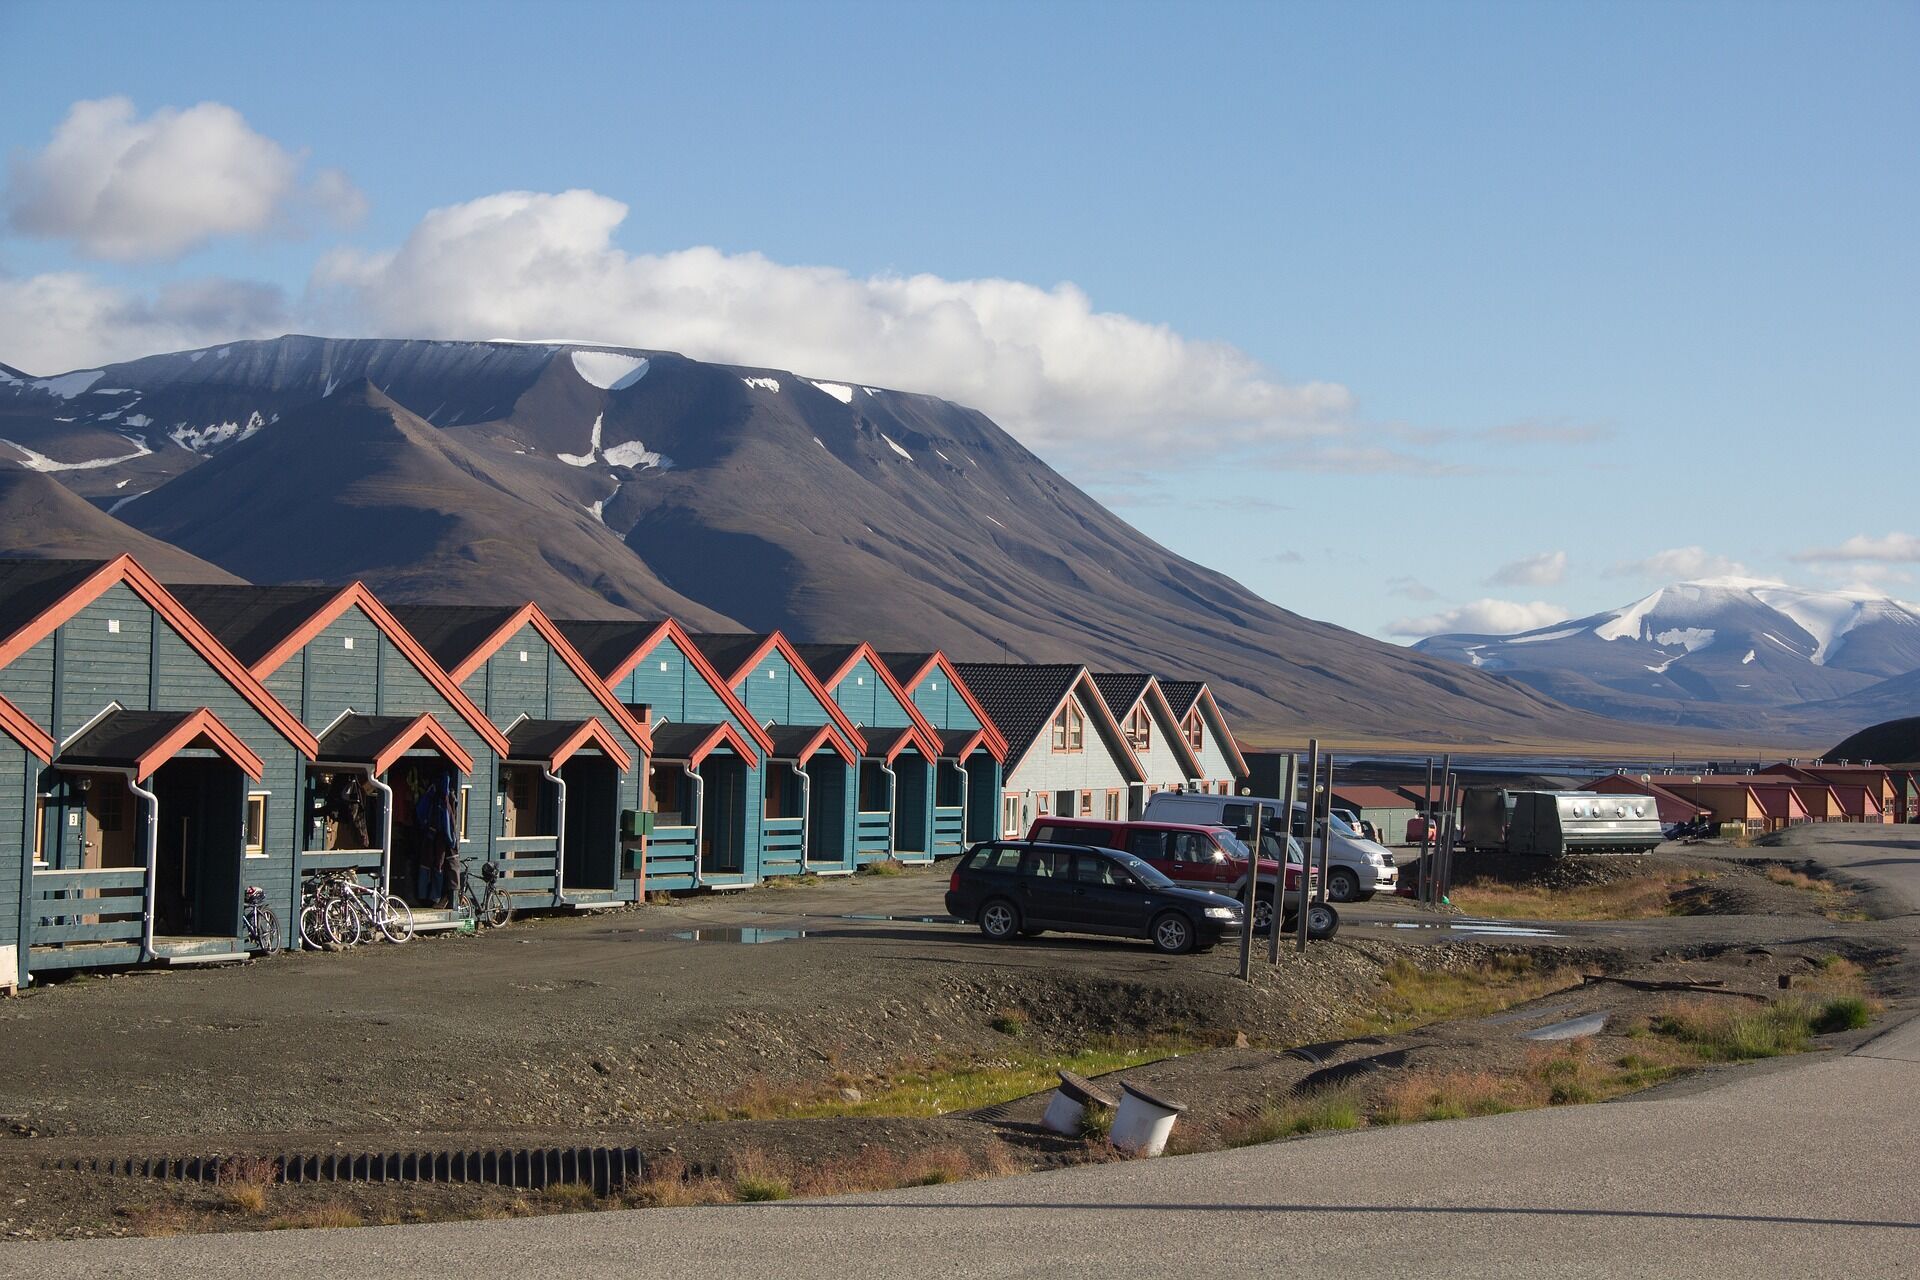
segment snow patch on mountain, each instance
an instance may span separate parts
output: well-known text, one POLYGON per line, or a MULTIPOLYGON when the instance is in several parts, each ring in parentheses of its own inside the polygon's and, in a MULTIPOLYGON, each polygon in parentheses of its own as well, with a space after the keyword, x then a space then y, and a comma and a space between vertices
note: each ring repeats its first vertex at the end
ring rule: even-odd
POLYGON ((824 393, 845 404, 851 404, 853 397, 853 388, 843 384, 815 381, 810 380, 812 385, 824 393))
POLYGON ((673 465, 672 460, 660 453, 650 450, 640 441, 628 441, 602 449, 603 415, 596 415, 591 431, 589 452, 583 455, 560 453, 556 455, 560 461, 572 466, 584 468, 599 462, 607 465, 637 470, 644 469, 670 469, 673 465))
POLYGON ((152 451, 142 437, 121 437, 134 446, 133 452, 110 457, 69 462, 57 460, 14 441, 0 438, 0 444, 8 445, 23 455, 19 465, 29 470, 45 473, 99 469, 115 465, 149 455, 152 451))
POLYGON ((882 433, 882 438, 891 449, 897 454, 911 463, 913 459, 912 454, 902 446, 884 433, 882 433))
POLYGON ((84 392, 105 375, 103 370, 91 370, 71 372, 53 377, 36 380, 29 385, 61 399, 72 399, 84 392))
POLYGON ((1713 642, 1716 632, 1709 628, 1688 627, 1665 630, 1654 636, 1654 642, 1664 647, 1682 646, 1688 653, 1707 647, 1713 642))
POLYGON ((560 461, 572 466, 584 468, 593 465, 600 450, 602 435, 603 415, 596 415, 591 429, 589 451, 583 455, 560 453, 556 455, 560 461))
POLYGON ((196 454, 209 455, 222 446, 249 438, 268 423, 260 412, 254 410, 244 422, 228 421, 203 425, 179 423, 166 434, 180 447, 196 454))
POLYGON ((747 387, 763 389, 775 393, 780 392, 780 384, 777 379, 770 377, 743 377, 742 381, 747 387))
POLYGON ((1513 637, 1508 643, 1515 644, 1529 644, 1546 642, 1565 639, 1580 633, 1581 628, 1576 627, 1538 634, 1530 634, 1513 637))
POLYGON ((650 368, 648 359, 607 351, 575 351, 571 352, 571 361, 576 372, 588 383, 605 390, 618 391, 635 385, 645 377, 650 368))

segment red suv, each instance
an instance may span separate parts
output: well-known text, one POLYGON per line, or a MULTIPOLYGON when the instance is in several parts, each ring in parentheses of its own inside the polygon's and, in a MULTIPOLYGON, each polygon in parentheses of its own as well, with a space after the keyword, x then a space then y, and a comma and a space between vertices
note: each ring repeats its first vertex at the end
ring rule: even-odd
MULTIPOLYGON (((1043 816, 1035 820, 1026 837, 1030 841, 1116 849, 1135 855, 1181 886, 1205 889, 1237 898, 1243 897, 1251 856, 1248 846, 1227 827, 1146 821, 1126 822, 1079 818, 1043 816)), ((1272 925, 1271 887, 1281 868, 1275 859, 1260 859, 1261 898, 1255 905, 1253 925, 1258 932, 1272 925)), ((1285 919, 1290 922, 1299 903, 1302 866, 1291 860, 1286 871, 1285 919)))

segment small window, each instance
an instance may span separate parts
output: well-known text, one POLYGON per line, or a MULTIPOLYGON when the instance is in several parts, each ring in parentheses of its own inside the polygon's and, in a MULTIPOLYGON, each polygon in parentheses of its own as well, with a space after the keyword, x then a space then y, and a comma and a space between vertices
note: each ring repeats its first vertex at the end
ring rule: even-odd
POLYGON ((33 861, 36 866, 45 866, 45 827, 48 796, 44 794, 37 794, 35 798, 33 837, 33 861))
POLYGON ((1007 836, 1017 836, 1020 831, 1021 809, 1021 796, 1017 794, 1005 794, 1002 800, 1002 833, 1007 836))
POLYGON ((460 788, 457 822, 458 842, 465 843, 469 838, 468 817, 469 813, 472 789, 471 785, 463 784, 460 788))
POLYGON ((1136 706, 1129 714, 1124 726, 1126 739, 1136 753, 1145 753, 1151 749, 1151 717, 1145 706, 1136 706))
POLYGON ((969 862, 969 870, 984 871, 1012 872, 1018 870, 1022 849, 1003 845, 981 847, 969 862))
POLYGON ((1115 864, 1108 858, 1093 854, 1082 853, 1075 856, 1074 878, 1077 883, 1101 886, 1112 886, 1118 883, 1115 864))
POLYGON ((1128 832, 1126 848, 1128 852, 1139 858, 1151 861, 1165 858, 1167 833, 1165 831, 1150 829, 1141 829, 1128 832))
POLYGON ((265 844, 266 840, 268 795, 261 793, 254 793, 247 796, 245 832, 245 856, 252 858, 267 857, 265 844))
POLYGON ((1089 789, 1084 789, 1079 794, 1078 815, 1084 817, 1093 817, 1093 792, 1089 789))
POLYGON ((1021 866, 1022 873, 1029 877, 1064 880, 1070 876, 1072 853, 1066 850, 1029 849, 1021 866))
POLYGON ((1075 700, 1070 697, 1053 718, 1051 732, 1052 749, 1056 752, 1073 753, 1084 749, 1084 716, 1075 700))
POLYGON ((1201 717, 1197 709, 1189 713, 1183 724, 1183 730, 1184 736, 1189 746, 1197 750, 1203 746, 1203 727, 1201 717))
POLYGON ((1106 792, 1105 801, 1105 818, 1110 821, 1120 821, 1121 817, 1122 791, 1115 789, 1110 789, 1106 792))
POLYGON ((1036 816, 1045 816, 1051 813, 1050 798, 1047 793, 1036 793, 1035 804, 1036 816))
POLYGON ((355 647, 355 637, 349 635, 343 637, 343 648, 346 650, 353 650, 355 647))

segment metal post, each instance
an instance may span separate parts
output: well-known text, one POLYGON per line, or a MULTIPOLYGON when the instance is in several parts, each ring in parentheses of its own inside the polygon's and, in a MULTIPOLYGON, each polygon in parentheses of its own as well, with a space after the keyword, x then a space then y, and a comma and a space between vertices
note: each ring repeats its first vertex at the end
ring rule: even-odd
POLYGON ((1442 772, 1442 793, 1445 812, 1441 833, 1440 847, 1436 856, 1436 881, 1435 904, 1439 905, 1446 899, 1453 846, 1457 839, 1456 819, 1457 799, 1455 791, 1457 776, 1451 771, 1450 755, 1443 757, 1442 772))
MULTIPOLYGON (((1244 981, 1251 981, 1252 943, 1255 915, 1259 894, 1260 862, 1260 850, 1263 825, 1264 807, 1256 805, 1252 827, 1251 856, 1245 887, 1245 911, 1243 924, 1240 962, 1241 976, 1244 981)), ((1270 931, 1278 932, 1279 916, 1276 910, 1270 931)), ((1284 900, 1283 888, 1277 903, 1284 900)), ((1284 868, 1279 882, 1284 885, 1284 868)))
MULTIPOLYGON (((1310 871, 1314 864, 1313 841, 1314 831, 1313 816, 1318 802, 1314 789, 1318 779, 1319 739, 1313 738, 1309 743, 1307 780, 1308 790, 1306 821, 1306 842, 1303 852, 1301 898, 1296 914, 1297 951, 1305 952, 1308 940, 1308 896, 1310 871)), ((1291 831, 1293 799, 1288 797, 1288 822, 1291 831)))
POLYGON ((555 907, 563 905, 564 879, 566 844, 567 784, 557 772, 543 764, 542 775, 557 788, 556 813, 556 845, 553 899, 555 907))
MULTIPOLYGON (((1289 865, 1289 852, 1292 841, 1292 802, 1297 791, 1299 758, 1296 753, 1288 753, 1283 774, 1284 784, 1279 793, 1281 812, 1275 815, 1279 824, 1280 866, 1276 888, 1275 910, 1269 933, 1269 964, 1277 964, 1280 951, 1280 941, 1286 896, 1286 881, 1289 865)), ((1303 850, 1301 869, 1301 890, 1304 898, 1307 870, 1307 856, 1303 850)))
POLYGON ((1446 797, 1447 779, 1451 773, 1451 757, 1449 753, 1443 755, 1440 768, 1439 783, 1440 818, 1436 833, 1435 846, 1431 863, 1428 868, 1433 884, 1429 899, 1430 905, 1439 906, 1442 896, 1441 883, 1441 865, 1445 856, 1446 842, 1449 838, 1451 823, 1446 797))
POLYGON ((1420 878, 1417 887, 1417 901, 1423 904, 1430 903, 1432 880, 1430 858, 1433 845, 1435 808, 1433 791, 1434 781, 1434 763, 1432 757, 1426 759, 1426 777, 1424 819, 1420 856, 1416 865, 1419 869, 1420 878))
POLYGON ((1325 763, 1325 799, 1323 807, 1325 836, 1322 845, 1318 868, 1319 878, 1316 900, 1323 903, 1328 900, 1330 865, 1332 790, 1334 783, 1334 754, 1329 750, 1325 763))

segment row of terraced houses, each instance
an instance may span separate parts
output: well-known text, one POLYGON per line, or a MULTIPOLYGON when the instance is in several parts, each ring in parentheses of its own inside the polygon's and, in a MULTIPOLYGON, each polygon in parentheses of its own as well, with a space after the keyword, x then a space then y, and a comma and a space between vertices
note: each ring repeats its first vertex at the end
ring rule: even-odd
POLYGON ((582 912, 634 901, 646 892, 737 888, 782 875, 846 875, 875 860, 931 861, 981 839, 1019 834, 1038 813, 1135 816, 1155 789, 1233 790, 1247 765, 1206 684, 1059 665, 953 663, 942 652, 882 653, 865 643, 797 644, 780 634, 692 635, 674 621, 555 621, 536 606, 386 606, 366 586, 165 585, 125 556, 111 561, 0 560, 0 988, 52 971, 148 963, 207 963, 243 955, 242 902, 248 886, 263 889, 289 944, 307 878, 346 868, 432 908, 416 870, 435 822, 470 865, 493 863, 519 908, 582 912))

